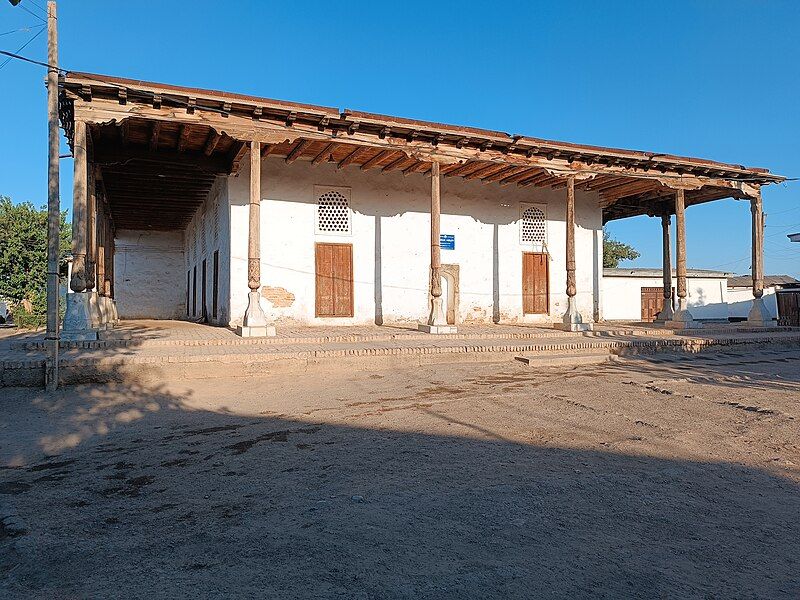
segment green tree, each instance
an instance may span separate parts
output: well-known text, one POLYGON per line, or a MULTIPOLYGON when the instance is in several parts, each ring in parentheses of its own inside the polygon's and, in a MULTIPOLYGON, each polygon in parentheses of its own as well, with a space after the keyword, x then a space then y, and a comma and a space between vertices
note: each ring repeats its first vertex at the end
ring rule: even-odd
POLYGON ((612 238, 608 232, 604 230, 603 235, 603 268, 614 268, 618 267, 619 263, 624 260, 634 260, 641 255, 636 249, 629 245, 612 238))
MULTIPOLYGON (((30 202, 14 204, 8 196, 0 196, 0 297, 10 305, 16 323, 21 326, 33 327, 43 325, 46 319, 47 241, 47 207, 38 209, 30 202)), ((71 228, 67 227, 65 211, 61 216, 60 241, 60 262, 63 266, 70 251, 71 228)))

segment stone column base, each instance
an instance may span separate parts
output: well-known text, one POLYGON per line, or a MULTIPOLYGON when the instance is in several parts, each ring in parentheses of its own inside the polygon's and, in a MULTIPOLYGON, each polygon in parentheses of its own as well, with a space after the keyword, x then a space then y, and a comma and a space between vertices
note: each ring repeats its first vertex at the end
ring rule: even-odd
POLYGON ((561 323, 556 323, 552 326, 556 329, 565 331, 578 332, 593 331, 593 323, 561 323))
POLYGON ((675 313, 671 303, 666 303, 662 309, 657 315, 654 322, 659 323, 665 323, 674 320, 675 313))
POLYGON ((66 310, 64 320, 63 328, 60 336, 62 340, 77 341, 84 341, 97 340, 97 330, 93 328, 92 323, 90 300, 89 293, 84 292, 66 293, 66 310))
POLYGON ((237 335, 244 338, 257 337, 271 337, 276 335, 276 330, 274 326, 268 325, 262 326, 253 326, 247 327, 241 326, 237 327, 236 331, 237 335))
POLYGON ((751 327, 773 327, 775 326, 766 308, 763 297, 761 298, 754 298, 753 303, 748 315, 746 323, 751 327))
POLYGON ((453 325, 432 325, 425 323, 419 323, 418 326, 418 330, 426 333, 435 334, 453 334, 457 333, 457 327, 453 325))
POLYGON ((679 310, 674 316, 672 320, 665 322, 664 326, 671 329, 681 330, 688 329, 699 329, 703 328, 703 324, 695 320, 688 310, 679 310))
POLYGON ((568 297, 568 308, 564 315, 561 323, 555 323, 554 328, 561 330, 574 332, 589 331, 593 329, 593 324, 584 322, 582 316, 577 310, 575 299, 574 297, 568 297))

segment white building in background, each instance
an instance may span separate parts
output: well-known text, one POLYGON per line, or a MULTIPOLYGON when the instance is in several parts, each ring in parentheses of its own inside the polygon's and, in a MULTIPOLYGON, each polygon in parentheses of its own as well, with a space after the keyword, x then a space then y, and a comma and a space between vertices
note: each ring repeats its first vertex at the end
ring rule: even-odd
MULTIPOLYGON (((752 299, 752 278, 748 274, 728 277, 728 299, 729 317, 731 321, 742 321, 747 318, 752 299)), ((795 278, 787 275, 766 275, 764 279, 764 288, 763 297, 765 306, 771 319, 778 319, 779 313, 777 298, 777 292, 784 287, 799 284, 795 278)))
MULTIPOLYGON (((662 307, 664 290, 662 269, 636 268, 603 268, 602 293, 603 313, 605 320, 636 321, 652 322, 662 307)), ((730 274, 724 272, 694 269, 687 269, 687 294, 689 310, 696 319, 707 321, 728 321, 728 290, 727 281, 730 274)), ((675 306, 675 290, 673 286, 672 297, 675 306)), ((749 291, 752 302, 752 286, 749 291)), ((673 271, 673 282, 676 277, 673 271)))

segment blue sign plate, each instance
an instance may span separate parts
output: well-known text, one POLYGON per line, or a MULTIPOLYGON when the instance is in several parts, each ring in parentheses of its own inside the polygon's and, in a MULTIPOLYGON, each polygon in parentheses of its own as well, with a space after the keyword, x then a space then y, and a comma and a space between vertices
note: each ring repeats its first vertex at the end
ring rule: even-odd
POLYGON ((455 250, 455 235, 447 234, 440 234, 440 245, 441 249, 446 250, 455 250))

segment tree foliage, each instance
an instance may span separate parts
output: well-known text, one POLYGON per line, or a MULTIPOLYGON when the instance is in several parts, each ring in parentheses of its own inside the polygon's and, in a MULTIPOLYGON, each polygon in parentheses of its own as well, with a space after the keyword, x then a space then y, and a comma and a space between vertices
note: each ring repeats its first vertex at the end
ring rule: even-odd
POLYGON ((612 238, 608 232, 604 230, 603 237, 603 268, 614 268, 618 267, 619 263, 624 260, 634 260, 641 255, 636 249, 629 245, 612 238))
MULTIPOLYGON (((10 306, 17 324, 25 326, 37 326, 44 323, 46 316, 47 243, 47 207, 38 209, 30 202, 14 204, 8 196, 0 196, 0 295, 10 306)), ((61 214, 60 240, 60 263, 63 265, 70 250, 71 231, 66 222, 66 212, 61 214)))

